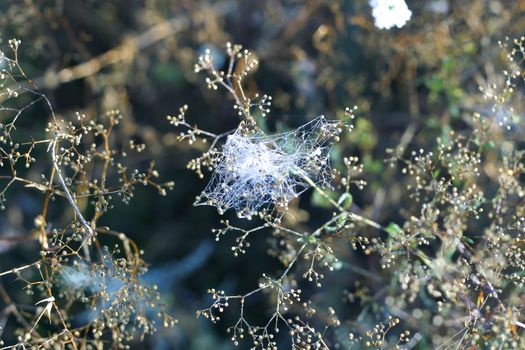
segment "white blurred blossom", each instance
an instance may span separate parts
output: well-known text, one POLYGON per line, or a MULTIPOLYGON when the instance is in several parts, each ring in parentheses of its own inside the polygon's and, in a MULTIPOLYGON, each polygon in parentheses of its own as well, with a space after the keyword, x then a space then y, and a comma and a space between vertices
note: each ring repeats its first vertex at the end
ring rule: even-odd
POLYGON ((370 4, 376 27, 383 29, 390 29, 395 26, 399 28, 403 27, 411 17, 412 13, 404 0, 370 0, 370 4))
POLYGON ((449 10, 449 4, 447 0, 434 0, 427 5, 427 9, 432 12, 440 14, 446 14, 449 10))

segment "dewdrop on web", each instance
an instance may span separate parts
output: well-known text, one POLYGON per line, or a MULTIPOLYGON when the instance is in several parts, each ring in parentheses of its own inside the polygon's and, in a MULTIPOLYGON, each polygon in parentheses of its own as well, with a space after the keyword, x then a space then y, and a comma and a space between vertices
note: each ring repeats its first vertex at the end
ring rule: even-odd
POLYGON ((372 8, 372 13, 375 22, 375 26, 381 29, 390 29, 394 26, 400 28, 402 27, 410 20, 412 13, 404 0, 370 0, 369 4, 372 8))
POLYGON ((241 128, 229 136, 222 150, 219 161, 208 185, 197 199, 194 205, 214 205, 222 215, 227 209, 233 209, 239 217, 249 219, 255 216, 262 216, 286 210, 289 202, 313 185, 328 188, 333 177, 329 159, 330 148, 338 139, 343 127, 341 121, 331 121, 321 116, 291 132, 267 136, 258 131, 251 131, 241 128))

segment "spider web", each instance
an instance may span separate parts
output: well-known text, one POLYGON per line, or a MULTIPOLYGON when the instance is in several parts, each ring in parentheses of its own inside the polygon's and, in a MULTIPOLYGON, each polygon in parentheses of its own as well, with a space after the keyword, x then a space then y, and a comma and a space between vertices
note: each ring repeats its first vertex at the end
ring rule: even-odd
POLYGON ((341 122, 326 120, 325 116, 320 116, 293 131, 268 136, 260 132, 249 134, 243 129, 239 128, 234 134, 230 135, 224 145, 214 172, 208 184, 194 204, 215 206, 221 214, 230 209, 236 210, 238 217, 249 218, 257 214, 267 214, 276 211, 283 212, 287 207, 288 203, 310 187, 307 179, 322 187, 329 187, 332 176, 329 153, 336 138, 341 133, 341 122))

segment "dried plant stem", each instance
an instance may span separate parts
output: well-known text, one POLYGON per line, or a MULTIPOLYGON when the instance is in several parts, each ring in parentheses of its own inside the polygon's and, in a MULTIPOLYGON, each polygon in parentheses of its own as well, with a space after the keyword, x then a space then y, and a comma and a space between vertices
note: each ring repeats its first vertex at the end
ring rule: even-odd
POLYGON ((66 198, 73 209, 76 215, 77 219, 81 224, 87 232, 87 234, 80 245, 78 250, 83 249, 86 257, 89 261, 89 249, 86 243, 93 237, 94 233, 93 229, 84 217, 81 211, 77 205, 75 200, 68 187, 62 175, 58 162, 56 155, 56 151, 58 146, 58 136, 50 145, 51 149, 51 153, 53 165, 55 169, 56 176, 58 179, 60 186, 61 186, 66 198))
POLYGON ((322 188, 317 185, 314 181, 307 176, 303 174, 302 176, 304 180, 322 196, 330 202, 337 210, 346 215, 353 221, 360 222, 364 224, 379 230, 385 231, 386 229, 385 227, 374 221, 365 217, 349 211, 344 209, 343 207, 330 197, 326 193, 322 188))

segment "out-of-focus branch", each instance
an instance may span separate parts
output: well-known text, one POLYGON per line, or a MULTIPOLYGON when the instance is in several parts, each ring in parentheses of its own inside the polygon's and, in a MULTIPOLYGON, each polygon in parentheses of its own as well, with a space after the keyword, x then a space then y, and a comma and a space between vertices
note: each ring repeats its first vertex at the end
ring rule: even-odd
POLYGON ((43 76, 35 80, 37 86, 44 88, 55 88, 61 84, 88 77, 94 75, 105 67, 121 62, 130 62, 134 57, 136 52, 145 49, 175 33, 187 27, 188 23, 188 19, 182 16, 178 16, 158 24, 138 35, 124 39, 121 44, 108 51, 85 62, 75 66, 63 69, 57 72, 49 71, 43 76))

